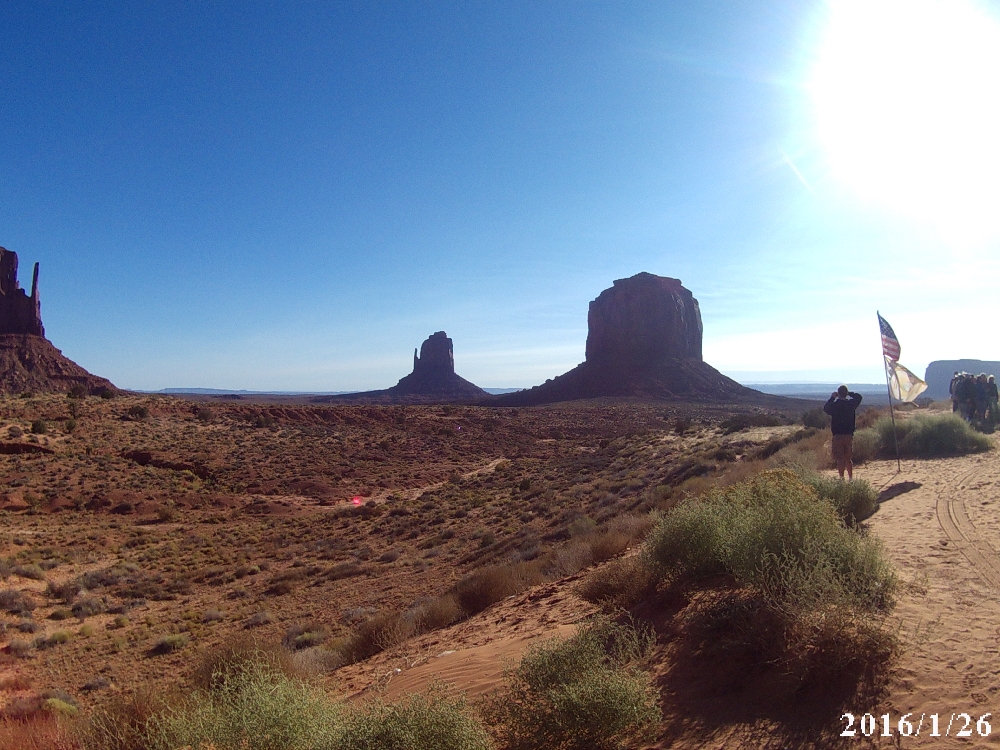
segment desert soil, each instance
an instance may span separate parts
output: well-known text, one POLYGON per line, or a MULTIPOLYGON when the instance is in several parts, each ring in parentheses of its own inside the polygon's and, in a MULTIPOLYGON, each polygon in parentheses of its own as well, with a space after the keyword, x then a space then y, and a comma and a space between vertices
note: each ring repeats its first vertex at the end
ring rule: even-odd
POLYGON ((885 497, 869 526, 884 542, 906 585, 897 608, 906 650, 897 669, 885 710, 897 725, 900 716, 911 712, 915 728, 924 715, 921 736, 902 739, 902 747, 1000 747, 1000 721, 997 712, 1000 693, 1000 542, 1000 455, 993 453, 933 460, 903 460, 898 474, 896 462, 878 461, 858 469, 855 476, 869 480, 885 497), (975 728, 977 718, 992 712, 990 737, 980 737, 975 728), (958 738, 953 736, 964 727, 963 712, 972 718, 972 737, 958 738), (930 737, 929 723, 933 714, 938 715, 940 737, 930 737), (949 722, 952 737, 944 737, 949 722))
MULTIPOLYGON (((334 639, 348 634, 358 619, 380 610, 406 607, 447 590, 457 579, 483 565, 545 554, 619 515, 655 507, 662 488, 688 484, 798 430, 790 426, 723 432, 724 408, 604 403, 549 409, 494 410, 455 407, 278 407, 240 403, 194 404, 177 399, 132 397, 80 404, 70 431, 67 399, 44 397, 0 401, 0 443, 39 446, 52 452, 0 454, 0 553, 6 566, 2 589, 31 607, 0 614, 6 653, 0 657, 0 701, 8 707, 47 688, 65 690, 86 709, 118 690, 183 683, 199 653, 246 631, 275 643, 298 624, 322 624, 334 639), (60 598, 58 586, 90 573, 100 574, 92 591, 60 598), (108 611, 77 618, 69 609, 87 595, 100 598, 108 611), (183 633, 189 644, 175 653, 155 654, 159 638, 183 633), (42 417, 51 425, 46 435, 30 435, 31 422, 42 417), (148 417, 129 416, 134 406, 148 406, 148 417), (150 453, 153 463, 131 457, 136 451, 150 453)), ((883 541, 905 584, 894 618, 905 646, 879 713, 888 713, 895 731, 902 714, 922 725, 920 737, 855 737, 843 746, 1000 747, 1000 718, 988 739, 977 735, 975 721, 995 709, 1000 684, 1000 454, 901 462, 874 461, 855 470, 883 493, 881 508, 866 524, 883 541), (964 712, 971 717, 972 737, 957 738, 964 712), (937 714, 940 736, 931 737, 931 715, 937 714)), ((501 601, 471 619, 405 642, 385 652, 320 677, 333 693, 354 700, 393 698, 440 683, 476 696, 493 689, 526 649, 550 637, 567 635, 596 609, 574 594, 585 569, 501 601)), ((763 747, 768 726, 731 726, 671 735, 657 747, 763 747)))

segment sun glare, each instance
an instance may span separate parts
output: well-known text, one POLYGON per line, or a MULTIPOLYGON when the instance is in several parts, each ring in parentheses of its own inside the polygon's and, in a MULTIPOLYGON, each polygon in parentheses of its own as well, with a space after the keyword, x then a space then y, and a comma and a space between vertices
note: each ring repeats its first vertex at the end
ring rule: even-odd
POLYGON ((1000 22, 983 7, 966 0, 833 0, 810 84, 819 134, 834 175, 866 200, 935 224, 950 238, 973 240, 995 238, 1000 230, 1000 22))

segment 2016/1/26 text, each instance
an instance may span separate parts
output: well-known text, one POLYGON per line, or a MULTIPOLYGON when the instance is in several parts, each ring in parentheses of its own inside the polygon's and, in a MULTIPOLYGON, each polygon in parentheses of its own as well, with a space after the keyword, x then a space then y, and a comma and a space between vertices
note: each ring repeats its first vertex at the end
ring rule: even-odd
POLYGON ((920 736, 922 730, 926 736, 935 737, 948 736, 962 738, 977 735, 984 738, 991 735, 990 713, 983 714, 974 721, 972 715, 963 712, 951 714, 922 713, 918 720, 912 712, 902 715, 894 725, 890 714, 882 714, 878 718, 868 712, 858 717, 851 713, 844 713, 840 718, 846 725, 840 737, 873 736, 877 731, 881 737, 890 737, 896 734, 903 736, 920 736), (947 725, 943 724, 947 717, 947 725))

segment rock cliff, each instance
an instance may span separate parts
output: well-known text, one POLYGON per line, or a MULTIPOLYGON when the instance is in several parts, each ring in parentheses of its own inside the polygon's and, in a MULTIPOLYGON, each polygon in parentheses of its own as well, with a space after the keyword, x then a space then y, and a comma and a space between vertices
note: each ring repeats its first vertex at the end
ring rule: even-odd
POLYGON ((0 246, 0 393, 47 392, 67 392, 75 386, 82 386, 88 393, 95 394, 108 390, 112 392, 118 391, 110 381, 93 375, 66 357, 46 339, 41 319, 38 284, 39 264, 34 264, 32 286, 30 296, 21 289, 18 280, 18 255, 0 246))
POLYGON ((590 303, 585 362, 566 373, 531 389, 497 397, 492 402, 501 405, 530 405, 599 397, 617 397, 738 403, 765 403, 774 399, 745 387, 720 373, 702 360, 702 323, 698 302, 679 280, 643 272, 629 278, 617 280, 590 303))
POLYGON ((34 264, 32 287, 30 297, 21 288, 18 281, 18 257, 16 253, 0 247, 0 334, 27 334, 44 337, 44 329, 42 325, 38 289, 39 263, 34 264))

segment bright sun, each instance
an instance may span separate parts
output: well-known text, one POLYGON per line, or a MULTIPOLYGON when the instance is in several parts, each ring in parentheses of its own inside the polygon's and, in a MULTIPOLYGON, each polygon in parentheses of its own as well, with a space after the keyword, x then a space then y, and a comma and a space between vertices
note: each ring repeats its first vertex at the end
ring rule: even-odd
POLYGON ((835 176, 858 192, 863 199, 934 223, 949 236, 973 240, 1000 236, 1000 22, 983 7, 966 0, 831 0, 827 27, 818 51, 811 86, 819 134, 835 176))

